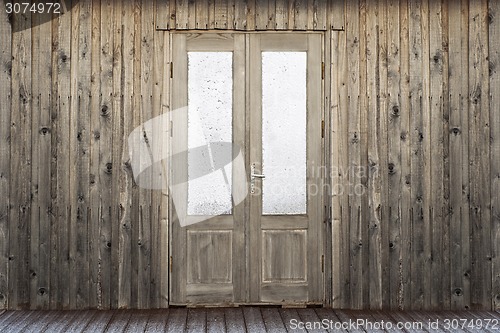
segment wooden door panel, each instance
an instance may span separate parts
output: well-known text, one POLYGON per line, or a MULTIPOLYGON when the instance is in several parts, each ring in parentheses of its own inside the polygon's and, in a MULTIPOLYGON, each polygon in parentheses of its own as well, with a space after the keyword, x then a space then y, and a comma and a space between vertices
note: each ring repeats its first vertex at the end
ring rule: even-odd
POLYGON ((233 258, 232 253, 232 230, 211 231, 207 230, 200 231, 196 230, 187 230, 187 284, 204 283, 232 283, 232 262, 233 258))
POLYGON ((263 230, 262 235, 263 254, 262 261, 262 270, 263 274, 262 279, 262 283, 275 283, 284 282, 288 283, 307 282, 307 230, 263 230))

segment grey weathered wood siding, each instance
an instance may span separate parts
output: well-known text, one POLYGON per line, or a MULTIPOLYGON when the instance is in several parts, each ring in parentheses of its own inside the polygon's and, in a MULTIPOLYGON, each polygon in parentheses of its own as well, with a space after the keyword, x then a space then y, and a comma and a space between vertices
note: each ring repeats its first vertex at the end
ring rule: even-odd
POLYGON ((169 110, 170 30, 200 29, 259 30, 325 30, 325 58, 331 70, 326 75, 327 132, 332 199, 331 222, 327 224, 328 253, 325 302, 337 308, 500 309, 500 2, 492 0, 425 0, 273 1, 79 0, 69 12, 42 25, 36 14, 9 18, 3 9, 5 0, 1 0, 0 26, 0 308, 151 308, 168 306, 168 198, 160 193, 139 189, 133 182, 126 143, 128 132, 143 121, 169 110))

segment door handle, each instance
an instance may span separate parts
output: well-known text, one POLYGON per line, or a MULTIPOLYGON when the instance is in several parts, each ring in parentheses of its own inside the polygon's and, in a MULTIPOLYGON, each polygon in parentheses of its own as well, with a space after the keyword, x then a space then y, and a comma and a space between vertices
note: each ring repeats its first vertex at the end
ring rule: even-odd
POLYGON ((255 194, 255 180, 256 178, 260 179, 264 179, 265 177, 265 175, 256 173, 255 166, 255 165, 253 162, 251 165, 251 170, 250 177, 251 175, 250 182, 250 190, 251 194, 255 194))
POLYGON ((262 179, 265 178, 265 175, 259 174, 253 174, 252 172, 251 176, 253 180, 253 178, 258 178, 262 179))
POLYGON ((255 164, 252 164, 251 167, 251 181, 252 181, 256 178, 264 179, 265 177, 265 175, 261 174, 257 174, 255 168, 255 164))

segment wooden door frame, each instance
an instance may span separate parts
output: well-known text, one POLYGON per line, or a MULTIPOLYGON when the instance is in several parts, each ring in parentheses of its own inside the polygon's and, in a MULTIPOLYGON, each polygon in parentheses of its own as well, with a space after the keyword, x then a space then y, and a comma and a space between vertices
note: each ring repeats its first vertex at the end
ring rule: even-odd
MULTIPOLYGON (((321 268, 323 275, 322 284, 318 287, 323 289, 322 304, 327 307, 332 305, 333 263, 335 246, 332 242, 334 236, 332 230, 332 201, 330 169, 331 139, 330 131, 331 125, 331 118, 334 106, 332 100, 334 83, 335 75, 332 62, 331 45, 332 31, 292 31, 297 34, 317 34, 321 36, 321 59, 322 63, 321 86, 321 100, 320 104, 322 124, 321 157, 321 166, 325 171, 320 180, 323 191, 321 202, 322 208, 318 223, 323 222, 319 229, 319 233, 322 240, 322 257, 321 268)), ((227 30, 207 30, 201 31, 184 30, 182 31, 172 31, 168 33, 168 38, 170 47, 169 54, 169 59, 173 60, 173 36, 177 34, 191 34, 195 33, 210 34, 241 34, 245 35, 258 34, 275 34, 292 33, 288 31, 249 31, 227 30)), ((169 271, 167 284, 168 288, 168 304, 171 304, 172 243, 172 224, 174 220, 172 196, 168 195, 167 204, 169 222, 168 223, 168 249, 166 258, 161 261, 169 267, 169 271)), ((168 92, 169 99, 173 104, 173 80, 172 73, 173 63, 170 61, 170 73, 165 73, 170 88, 168 92)), ((169 183, 172 178, 172 168, 168 164, 169 183)), ((245 162, 248 166, 250 161, 247 153, 245 162)), ((249 143, 249 131, 247 131, 246 145, 249 143)), ((170 152, 172 148, 172 140, 170 140, 169 148, 170 152)), ((246 245, 245 253, 249 253, 248 245, 246 245)), ((249 125, 249 119, 245 119, 245 123, 249 125)), ((250 97, 245 96, 247 104, 250 97)), ((253 303, 245 303, 241 305, 250 305, 253 303)), ((248 72, 248 60, 246 70, 248 72)), ((249 118, 248 111, 246 117, 249 118)))

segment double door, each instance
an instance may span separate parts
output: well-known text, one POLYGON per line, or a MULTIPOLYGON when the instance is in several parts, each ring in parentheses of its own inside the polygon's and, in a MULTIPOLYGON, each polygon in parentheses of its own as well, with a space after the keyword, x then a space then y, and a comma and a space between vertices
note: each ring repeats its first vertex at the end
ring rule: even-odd
POLYGON ((170 186, 171 207, 170 242, 171 263, 170 284, 170 303, 174 305, 288 304, 323 303, 322 173, 321 149, 322 95, 321 59, 322 35, 318 33, 222 33, 205 33, 201 34, 173 33, 172 112, 172 150, 170 186))

